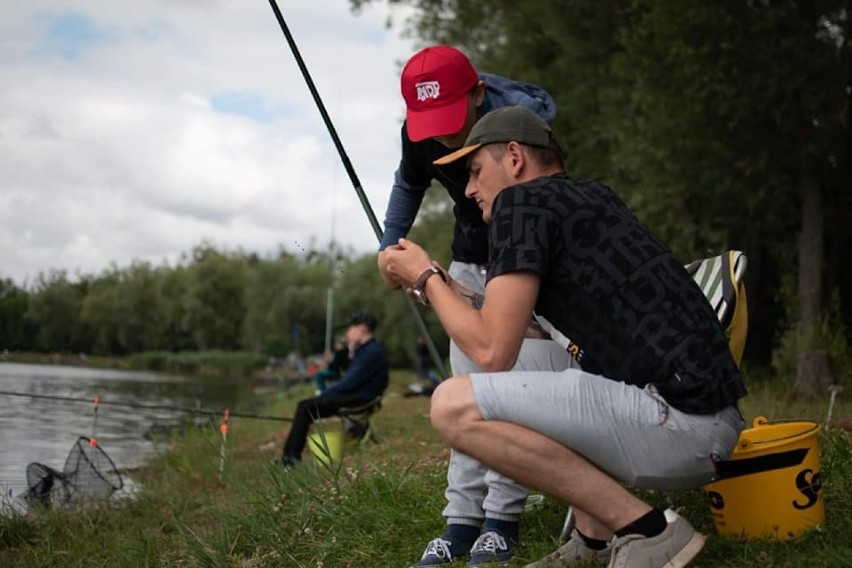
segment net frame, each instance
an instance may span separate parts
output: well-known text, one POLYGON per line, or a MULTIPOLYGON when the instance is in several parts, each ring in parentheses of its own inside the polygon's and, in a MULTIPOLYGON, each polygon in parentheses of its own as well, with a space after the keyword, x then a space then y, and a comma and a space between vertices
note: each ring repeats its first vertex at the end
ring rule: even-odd
POLYGON ((76 493, 85 498, 108 499, 114 492, 123 489, 123 480, 113 461, 96 441, 88 437, 80 435, 68 455, 63 470, 63 474, 76 493))

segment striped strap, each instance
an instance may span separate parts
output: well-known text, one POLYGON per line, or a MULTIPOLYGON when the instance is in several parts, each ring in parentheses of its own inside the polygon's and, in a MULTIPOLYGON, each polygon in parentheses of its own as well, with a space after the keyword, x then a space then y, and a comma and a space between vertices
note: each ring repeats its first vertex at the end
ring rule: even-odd
POLYGON ((737 305, 739 286, 745 272, 747 261, 745 255, 739 251, 728 251, 721 255, 697 260, 687 265, 686 269, 691 275, 707 298, 716 313, 717 317, 725 329, 729 325, 733 307, 737 305))

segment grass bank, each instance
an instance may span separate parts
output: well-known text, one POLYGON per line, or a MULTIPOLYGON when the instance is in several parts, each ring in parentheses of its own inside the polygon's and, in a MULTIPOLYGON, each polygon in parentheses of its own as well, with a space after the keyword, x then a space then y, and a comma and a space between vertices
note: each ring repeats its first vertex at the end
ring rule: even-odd
MULTIPOLYGON (((158 457, 150 466, 129 474, 141 488, 138 498, 109 506, 39 512, 22 518, 0 518, 0 564, 6 567, 272 567, 404 567, 417 560, 426 542, 443 531, 443 492, 449 453, 436 438, 428 422, 428 398, 405 398, 399 395, 411 379, 410 373, 396 372, 375 425, 383 440, 377 445, 348 446, 342 464, 326 469, 309 460, 301 467, 286 471, 271 463, 278 453, 286 430, 280 424, 239 418, 230 422, 226 465, 221 479, 218 470, 221 437, 215 427, 184 432, 174 438, 171 451, 158 457)), ((697 567, 852 567, 852 440, 847 432, 836 428, 820 433, 822 483, 827 515, 826 525, 793 542, 736 541, 716 536, 705 496, 699 491, 675 493, 668 497, 697 528, 710 535, 704 551, 693 565, 697 567)), ((793 418, 820 421, 825 417, 827 401, 801 402, 790 396, 781 385, 753 385, 743 409, 749 421, 758 414, 772 419, 793 418)), ((520 566, 554 549, 567 508, 547 498, 542 505, 525 514, 522 523, 522 547, 513 566, 520 566)), ((290 415, 297 399, 310 393, 308 385, 271 398, 269 412, 290 415)), ((852 416, 852 404, 842 399, 834 410, 835 416, 852 416)), ((665 505, 665 496, 646 494, 648 498, 665 505)))

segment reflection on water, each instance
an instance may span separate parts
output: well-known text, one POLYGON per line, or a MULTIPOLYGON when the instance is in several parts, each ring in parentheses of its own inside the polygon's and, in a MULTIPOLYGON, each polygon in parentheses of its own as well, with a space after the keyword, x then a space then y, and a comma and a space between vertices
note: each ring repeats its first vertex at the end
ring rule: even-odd
POLYGON ((129 408, 117 403, 166 406, 192 409, 199 403, 205 410, 219 410, 227 407, 245 412, 251 411, 252 398, 251 380, 233 378, 229 379, 43 365, 0 363, 0 487, 5 495, 18 495, 26 490, 26 466, 34 461, 60 471, 70 451, 79 436, 95 436, 102 447, 120 470, 139 466, 154 453, 155 449, 145 435, 151 427, 179 423, 187 414, 168 410, 129 408), (101 401, 95 422, 94 403, 8 395, 1 392, 52 397, 80 398, 90 402, 97 396, 101 401))

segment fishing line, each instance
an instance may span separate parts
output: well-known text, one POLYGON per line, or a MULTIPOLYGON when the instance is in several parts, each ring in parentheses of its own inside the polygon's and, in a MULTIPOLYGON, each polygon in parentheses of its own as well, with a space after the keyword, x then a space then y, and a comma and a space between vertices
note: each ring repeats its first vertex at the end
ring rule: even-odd
MULTIPOLYGON (((104 405, 119 406, 129 408, 151 410, 159 410, 191 413, 214 416, 219 416, 223 414, 223 410, 208 410, 200 408, 191 408, 166 405, 136 403, 126 402, 111 402, 96 398, 97 406, 104 405)), ((45 395, 5 391, 0 390, 0 396, 4 395, 10 396, 70 402, 79 402, 92 403, 92 399, 76 397, 52 395, 45 395)), ((293 418, 268 415, 264 415, 231 411, 226 410, 230 417, 249 418, 254 419, 292 422, 293 418)))
MULTIPOLYGON (((291 33, 275 0, 269 0, 270 5, 285 37, 311 94, 336 148, 377 239, 381 242, 383 232, 354 169, 333 125, 291 33)), ((443 381, 447 376, 442 361, 424 321, 412 299, 403 291, 410 310, 419 328, 420 332, 425 338, 430 355, 436 368, 440 374, 443 381)))

